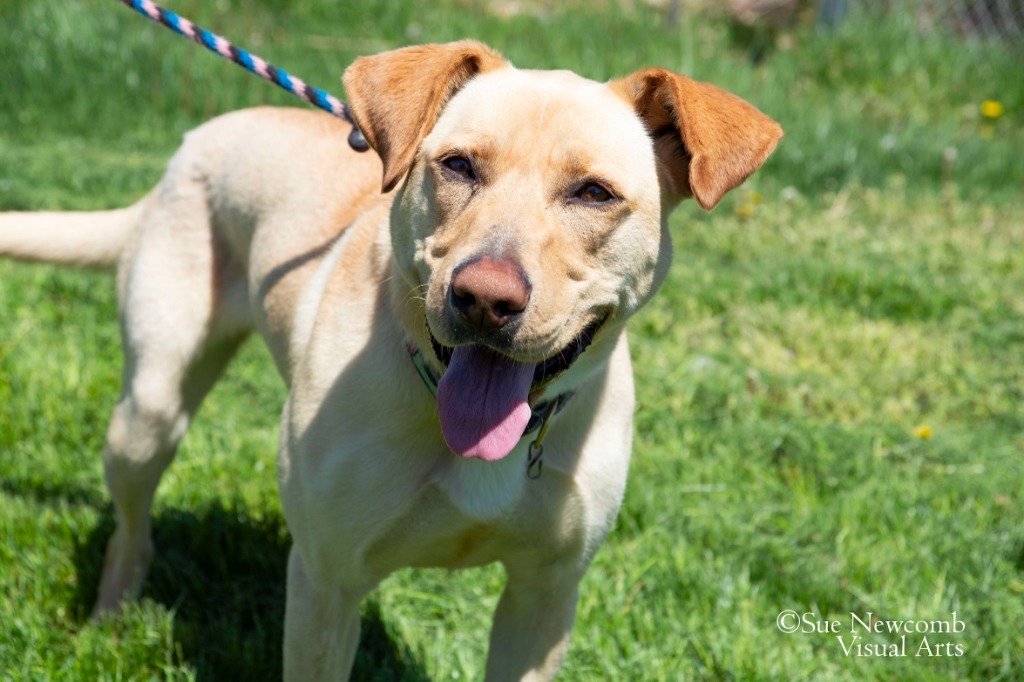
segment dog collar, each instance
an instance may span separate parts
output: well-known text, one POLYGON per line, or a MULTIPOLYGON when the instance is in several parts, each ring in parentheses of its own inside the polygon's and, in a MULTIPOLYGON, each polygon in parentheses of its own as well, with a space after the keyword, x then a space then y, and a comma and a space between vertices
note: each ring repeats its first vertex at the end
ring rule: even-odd
MULTIPOLYGON (((542 401, 535 406, 531 408, 531 416, 522 436, 527 436, 538 430, 537 438, 530 444, 530 450, 527 475, 532 479, 540 478, 542 463, 541 458, 543 451, 542 442, 552 417, 563 409, 573 395, 575 391, 568 391, 550 399, 542 401)), ((406 342, 406 348, 411 360, 421 379, 432 395, 436 398, 438 387, 438 380, 426 362, 420 349, 410 342, 406 342)))

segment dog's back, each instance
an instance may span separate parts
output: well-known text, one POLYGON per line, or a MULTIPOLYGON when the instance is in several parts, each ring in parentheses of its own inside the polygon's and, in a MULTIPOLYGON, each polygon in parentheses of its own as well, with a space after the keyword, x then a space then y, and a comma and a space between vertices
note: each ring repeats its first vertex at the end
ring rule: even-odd
POLYGON ((132 268, 138 266, 133 256, 145 242, 147 252, 187 254, 190 265, 174 274, 176 280, 201 278, 213 291, 220 323, 237 334, 257 327, 266 334, 279 368, 287 373, 286 348, 296 299, 307 278, 338 236, 374 203, 382 201, 379 188, 380 162, 375 154, 356 154, 346 142, 349 125, 321 112, 265 107, 223 114, 186 135, 184 143, 170 161, 162 180, 151 192, 129 207, 95 211, 0 212, 0 256, 26 261, 101 268, 119 267, 119 294, 124 301, 132 268))

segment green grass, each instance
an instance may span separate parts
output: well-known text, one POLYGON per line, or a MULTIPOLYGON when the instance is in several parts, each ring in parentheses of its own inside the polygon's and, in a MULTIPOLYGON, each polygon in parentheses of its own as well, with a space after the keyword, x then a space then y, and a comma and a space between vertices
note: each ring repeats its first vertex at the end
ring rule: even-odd
MULTIPOLYGON (((190 1, 167 4, 312 82, 338 92, 337 79, 352 57, 414 42, 478 36, 524 67, 567 67, 601 80, 654 63, 712 81, 753 101, 782 123, 788 135, 766 167, 708 216, 689 203, 672 220, 677 260, 665 289, 632 325, 639 402, 632 478, 619 521, 584 582, 573 642, 562 680, 1020 679, 1024 674, 1024 187, 1024 87, 1021 50, 916 34, 910 18, 853 15, 835 35, 797 28, 792 44, 753 68, 721 18, 687 14, 672 26, 657 11, 611 3, 572 3, 543 15, 498 19, 481 3, 445 0, 424 11, 411 2, 190 1), (911 635, 907 658, 846 657, 833 634, 781 634, 775 618, 785 608, 839 620, 847 636, 851 611, 887 619, 948 619, 955 609, 966 632, 936 638, 962 645, 961 657, 914 657, 920 637, 911 635), (979 104, 998 99, 1008 112, 995 122, 982 120, 979 104), (934 430, 931 439, 914 437, 920 425, 934 430)), ((141 604, 119 621, 87 623, 111 516, 99 464, 106 422, 119 388, 119 344, 112 279, 107 275, 0 262, 0 680, 259 680, 279 677, 287 538, 275 486, 276 417, 285 393, 263 348, 251 342, 210 397, 163 482, 155 513, 156 559, 141 604)), ((153 184, 185 131, 218 112, 259 103, 294 105, 292 99, 107 0, 4 0, 0 36, 0 210, 126 205, 153 184)), ((480 679, 490 615, 503 579, 495 567, 462 573, 406 571, 389 579, 364 607, 358 680, 480 679)))

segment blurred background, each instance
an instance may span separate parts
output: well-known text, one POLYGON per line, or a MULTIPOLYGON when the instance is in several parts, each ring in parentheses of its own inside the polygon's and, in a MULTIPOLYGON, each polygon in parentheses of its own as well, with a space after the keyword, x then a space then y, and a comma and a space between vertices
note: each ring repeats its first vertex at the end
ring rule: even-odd
MULTIPOLYGON (((561 680, 1024 679, 1024 9, 1021 0, 565 0, 561 1, 167 0, 167 7, 342 98, 339 78, 352 58, 414 43, 481 38, 523 68, 566 68, 600 81, 659 65, 716 84, 749 100, 782 124, 787 136, 763 168, 708 215, 689 201, 671 219, 676 262, 662 293, 631 325, 639 402, 630 486, 619 520, 583 584, 573 643, 561 680), (787 609, 849 624, 849 612, 885 619, 949 620, 954 610, 966 631, 933 637, 924 653, 916 633, 899 656, 848 655, 832 633, 781 633, 775 618, 787 609)), ((119 391, 119 340, 110 275, 0 262, 0 677, 16 680, 278 679, 287 537, 274 482, 276 418, 285 394, 262 347, 251 342, 208 401, 162 486, 155 518, 157 556, 141 605, 118 622, 86 624, 111 522, 100 462, 106 420, 119 391)), ((109 0, 0 0, 0 210, 93 209, 129 204, 155 184, 185 131, 222 112, 253 105, 304 106, 301 102, 109 0)), ((499 567, 463 573, 407 572, 391 578, 365 606, 356 680, 481 679, 490 614, 503 580, 499 567)), ((898 639, 877 633, 861 641, 886 647, 898 639)))
MULTIPOLYGON (((568 68, 602 81, 654 63, 712 82, 743 95, 785 124, 787 139, 763 175, 805 193, 858 184, 880 186, 901 174, 912 185, 953 180, 969 186, 1021 188, 1021 126, 1024 10, 1020 0, 697 0, 594 0, 590 2, 446 0, 426 8, 407 3, 247 0, 200 2, 181 0, 169 7, 303 78, 339 94, 339 75, 353 58, 414 42, 445 41, 471 35, 487 40, 523 68, 568 68)), ((111 11, 106 0, 35 2, 4 0, 3 75, 0 122, 6 132, 30 130, 36 157, 40 138, 56 132, 69 139, 100 139, 139 150, 150 141, 175 146, 182 132, 215 114, 241 106, 265 103, 295 106, 289 97, 202 51, 170 40, 174 35, 140 17, 111 11)), ((1 195, 7 203, 24 201, 24 181, 8 178, 1 195)))

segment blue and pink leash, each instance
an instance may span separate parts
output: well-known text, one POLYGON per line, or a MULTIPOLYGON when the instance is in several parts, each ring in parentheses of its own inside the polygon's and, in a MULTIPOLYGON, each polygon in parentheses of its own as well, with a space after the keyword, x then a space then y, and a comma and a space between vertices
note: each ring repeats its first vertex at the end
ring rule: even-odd
POLYGON ((349 145, 356 151, 367 151, 369 145, 359 130, 346 104, 325 91, 310 85, 255 55, 239 47, 222 37, 198 26, 187 19, 157 5, 149 0, 117 0, 141 14, 210 50, 311 104, 351 123, 353 128, 348 138, 349 145))

